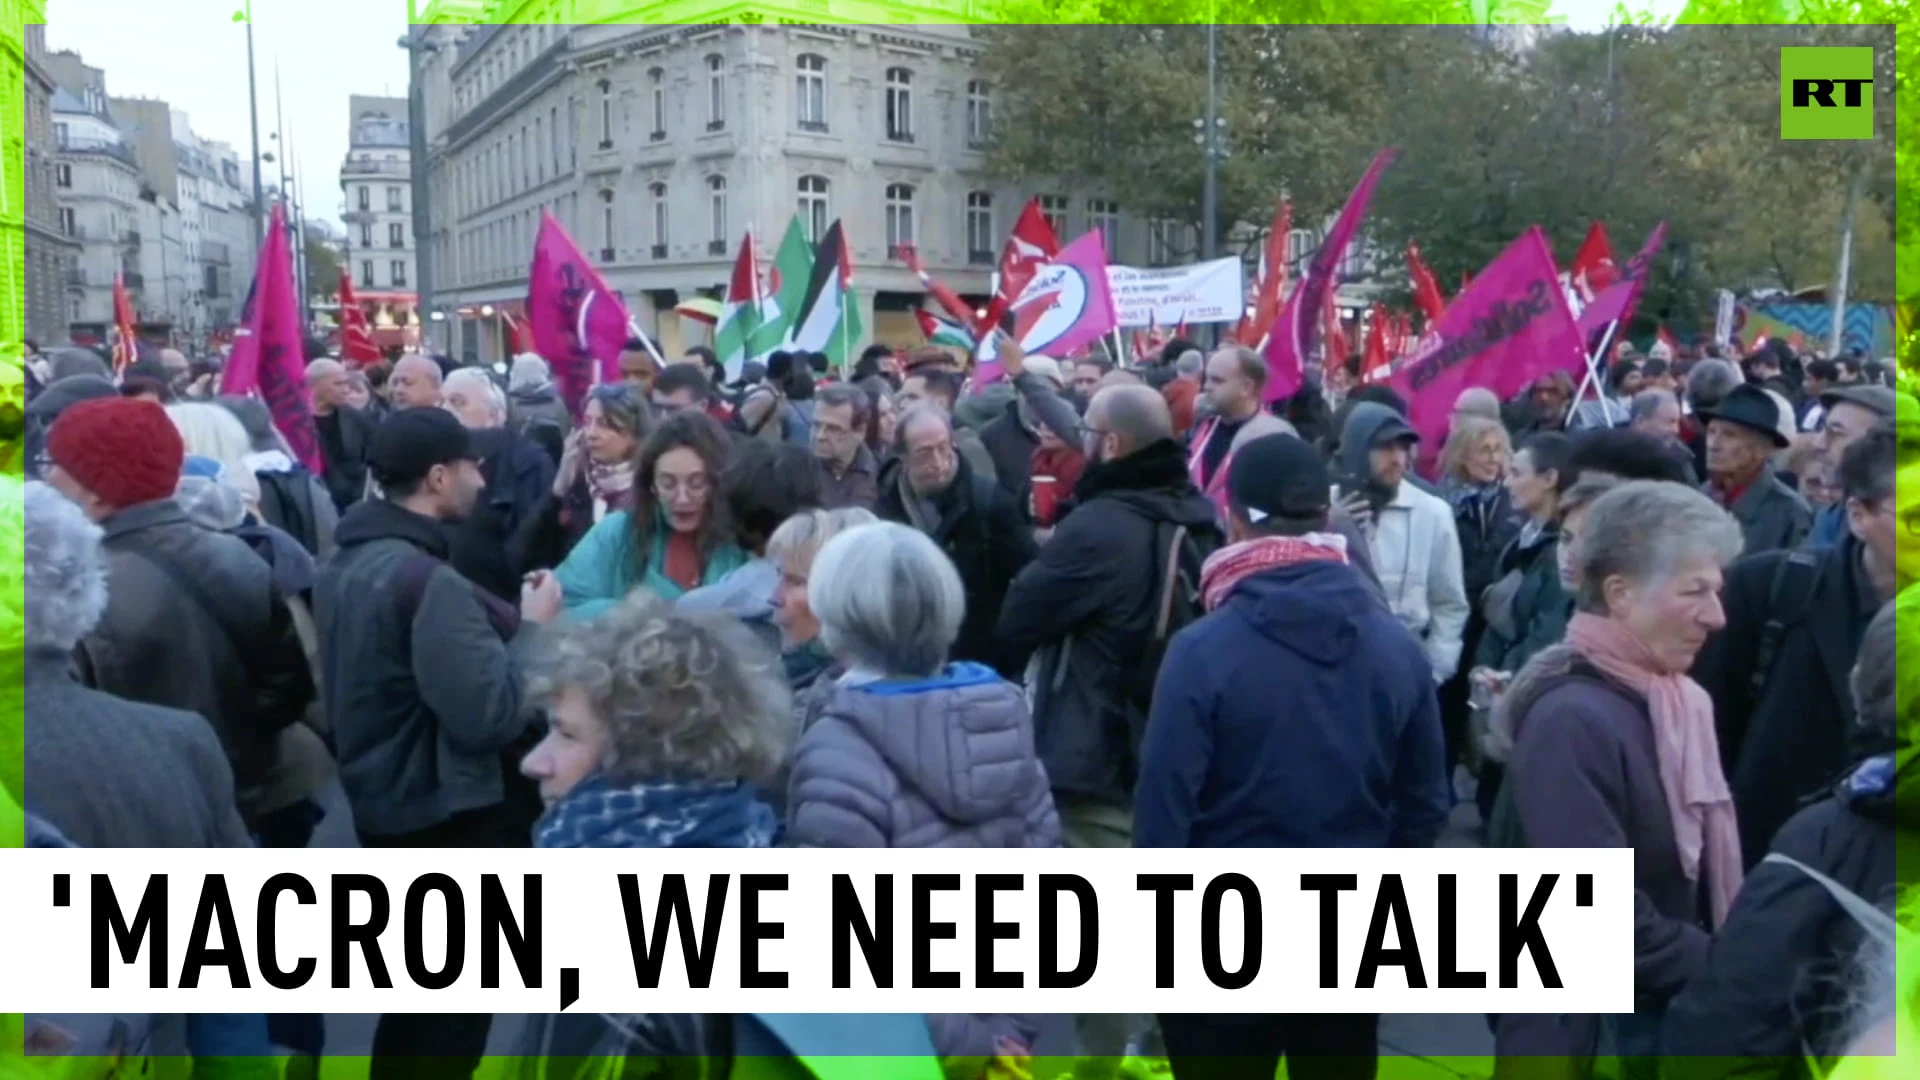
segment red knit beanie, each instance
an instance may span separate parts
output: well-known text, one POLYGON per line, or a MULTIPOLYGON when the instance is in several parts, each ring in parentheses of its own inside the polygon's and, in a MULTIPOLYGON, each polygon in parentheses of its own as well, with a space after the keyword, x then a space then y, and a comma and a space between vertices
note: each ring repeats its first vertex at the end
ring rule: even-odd
POLYGON ((184 446, 181 436, 161 405, 136 398, 115 397, 83 401, 64 410, 48 431, 46 448, 52 461, 107 505, 119 509, 172 497, 179 482, 184 461, 184 446))

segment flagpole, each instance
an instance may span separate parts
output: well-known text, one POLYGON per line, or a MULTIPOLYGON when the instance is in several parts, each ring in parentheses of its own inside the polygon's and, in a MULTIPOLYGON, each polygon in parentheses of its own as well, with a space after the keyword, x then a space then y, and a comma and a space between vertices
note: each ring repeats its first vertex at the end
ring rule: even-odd
POLYGON ((1594 353, 1586 360, 1587 371, 1569 408, 1562 427, 1569 425, 1589 386, 1593 386, 1602 407, 1603 418, 1608 426, 1612 425, 1611 407, 1608 403, 1600 378, 1598 365, 1611 347, 1620 320, 1616 318, 1609 322, 1594 353))

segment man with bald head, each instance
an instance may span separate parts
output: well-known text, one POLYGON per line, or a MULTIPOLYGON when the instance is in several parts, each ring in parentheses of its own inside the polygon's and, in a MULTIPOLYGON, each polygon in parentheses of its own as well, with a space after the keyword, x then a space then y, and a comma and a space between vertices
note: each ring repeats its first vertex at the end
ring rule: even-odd
MULTIPOLYGON (((1133 797, 1139 747, 1159 658, 1177 623, 1155 632, 1166 600, 1170 557, 1188 583, 1198 583, 1203 559, 1223 542, 1212 503, 1191 482, 1184 453, 1174 438, 1171 410, 1159 391, 1144 385, 1113 385, 1097 391, 1080 425, 1087 464, 1051 538, 1009 587, 1000 611, 998 637, 1009 650, 1035 656, 1039 673, 1033 706, 1037 747, 1050 779, 1067 846, 1130 847, 1133 797)), ((1078 1077, 1124 1055, 1130 1032, 1125 1016, 1089 1015, 1081 1018, 1080 1039, 1089 1058, 1073 1072, 1078 1077)))
POLYGON ((340 361, 320 357, 309 364, 306 373, 307 389, 325 466, 323 480, 338 512, 343 512, 364 496, 367 485, 366 457, 376 423, 372 417, 347 403, 348 373, 340 361))
POLYGON ((439 364, 429 357, 421 354, 408 354, 400 359, 393 368, 387 383, 391 403, 395 409, 439 407, 442 403, 443 389, 443 375, 439 364))

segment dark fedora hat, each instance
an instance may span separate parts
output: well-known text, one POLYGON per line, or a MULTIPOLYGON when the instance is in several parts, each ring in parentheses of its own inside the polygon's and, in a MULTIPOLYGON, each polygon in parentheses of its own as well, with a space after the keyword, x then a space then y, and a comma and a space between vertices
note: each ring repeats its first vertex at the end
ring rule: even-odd
POLYGON ((1715 407, 1699 410, 1697 414, 1704 421, 1718 420, 1743 426, 1765 434, 1778 449, 1786 447, 1789 441, 1780 429, 1781 418, 1779 406, 1765 390, 1753 384, 1742 384, 1734 388, 1715 407))

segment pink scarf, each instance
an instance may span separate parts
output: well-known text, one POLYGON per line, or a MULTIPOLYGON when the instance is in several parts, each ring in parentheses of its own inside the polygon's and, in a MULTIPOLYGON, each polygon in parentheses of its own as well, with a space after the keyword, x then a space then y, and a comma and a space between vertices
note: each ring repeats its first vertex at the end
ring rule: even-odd
POLYGON ((1258 537, 1230 545, 1217 551, 1205 561, 1202 570, 1201 589, 1206 610, 1211 611, 1219 607, 1243 579, 1267 570, 1313 562, 1348 562, 1345 537, 1337 534, 1312 533, 1301 537, 1258 537))
POLYGON ((1648 701, 1662 786, 1669 809, 1684 874, 1698 884, 1704 863, 1714 928, 1722 925, 1742 882, 1741 851, 1734 805, 1720 765, 1712 701, 1704 689, 1687 675, 1658 672, 1646 647, 1613 620, 1581 612, 1569 622, 1566 643, 1602 672, 1648 701))

